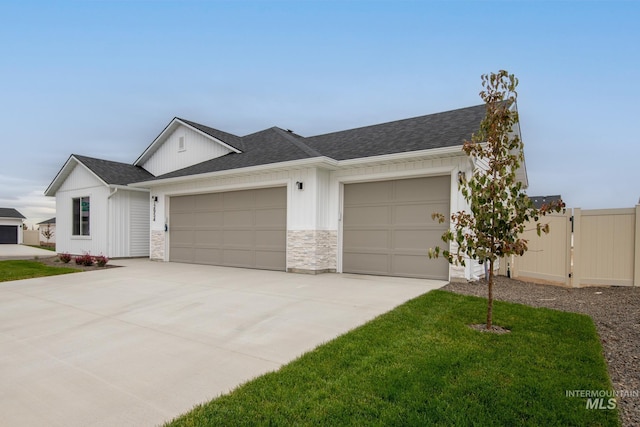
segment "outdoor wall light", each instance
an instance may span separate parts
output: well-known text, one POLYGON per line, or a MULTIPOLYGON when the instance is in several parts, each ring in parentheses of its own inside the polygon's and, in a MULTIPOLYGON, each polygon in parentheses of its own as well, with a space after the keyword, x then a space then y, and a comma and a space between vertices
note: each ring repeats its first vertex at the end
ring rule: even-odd
POLYGON ((299 190, 303 190, 303 182, 297 181, 296 184, 297 189, 299 190))
POLYGON ((156 196, 151 196, 152 201, 154 202, 158 202, 158 197, 156 196))
POLYGON ((457 175, 458 179, 458 180, 461 184, 466 178, 466 173, 463 171, 458 171, 457 175))

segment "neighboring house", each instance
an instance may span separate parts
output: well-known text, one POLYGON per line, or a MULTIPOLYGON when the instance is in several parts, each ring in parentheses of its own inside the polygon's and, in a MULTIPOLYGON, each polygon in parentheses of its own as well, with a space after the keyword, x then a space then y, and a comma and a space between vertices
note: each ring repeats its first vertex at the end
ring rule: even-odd
POLYGON ((37 224, 39 228, 39 237, 40 243, 46 243, 51 244, 56 242, 56 219, 55 217, 41 222, 37 224), (50 232, 51 235, 48 240, 43 234, 45 230, 50 232))
MULTIPOLYGON (((427 248, 441 244, 440 237, 450 224, 432 221, 432 212, 448 213, 467 208, 457 186, 459 172, 470 174, 475 166, 460 148, 477 131, 486 111, 484 104, 462 109, 310 137, 274 127, 241 137, 175 117, 132 165, 72 155, 44 194, 57 197, 57 251, 101 253, 112 257, 146 255, 155 260, 206 264, 311 273, 343 272, 441 279, 473 276, 476 272, 471 264, 466 268, 450 267, 445 259, 428 260, 427 248), (132 249, 132 243, 144 237, 149 246, 132 249), (144 208, 149 213, 144 220, 139 212, 144 208)), ((526 168, 519 173, 526 186, 526 168)))
POLYGON ((530 198, 534 204, 535 208, 540 209, 543 205, 547 205, 553 202, 557 202, 563 199, 561 197, 560 195, 551 195, 549 196, 530 196, 530 198))
POLYGON ((0 208, 0 244, 23 244, 23 220, 26 219, 22 214, 15 209, 11 208, 0 208))

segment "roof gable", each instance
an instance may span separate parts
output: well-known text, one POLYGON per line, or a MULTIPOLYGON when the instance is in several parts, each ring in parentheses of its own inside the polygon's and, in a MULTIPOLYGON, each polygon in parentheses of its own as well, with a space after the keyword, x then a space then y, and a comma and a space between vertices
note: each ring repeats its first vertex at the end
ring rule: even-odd
POLYGON ((243 151, 238 147, 242 145, 240 137, 212 128, 200 124, 175 117, 163 130, 145 150, 133 164, 137 166, 144 166, 154 155, 180 127, 184 127, 202 136, 211 143, 216 144, 230 152, 239 153, 243 151))
POLYGON ((20 212, 13 208, 4 208, 0 207, 0 218, 7 218, 22 219, 26 219, 20 212))
POLYGON ((152 174, 140 167, 129 164, 100 159, 74 154, 70 156, 44 193, 47 196, 54 196, 57 191, 61 188, 77 166, 81 167, 101 184, 105 186, 116 185, 127 185, 131 183, 148 180, 153 178, 152 174))

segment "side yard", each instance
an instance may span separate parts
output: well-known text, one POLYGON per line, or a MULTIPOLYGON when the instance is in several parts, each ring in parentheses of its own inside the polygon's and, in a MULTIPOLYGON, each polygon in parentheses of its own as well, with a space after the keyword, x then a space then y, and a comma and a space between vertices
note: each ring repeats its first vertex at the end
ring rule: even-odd
MULTIPOLYGON (((603 348, 604 355, 608 365, 609 375, 615 390, 624 394, 617 399, 623 425, 628 426, 640 425, 640 397, 624 396, 628 392, 640 392, 640 290, 636 287, 604 287, 568 288, 524 282, 499 276, 494 287, 494 296, 496 300, 515 302, 535 307, 544 307, 560 310, 587 314, 594 320, 603 348)), ((473 283, 450 283, 442 289, 457 293, 485 297, 487 289, 483 281, 473 283)), ((493 320, 500 324, 501 318, 497 317, 493 320)))

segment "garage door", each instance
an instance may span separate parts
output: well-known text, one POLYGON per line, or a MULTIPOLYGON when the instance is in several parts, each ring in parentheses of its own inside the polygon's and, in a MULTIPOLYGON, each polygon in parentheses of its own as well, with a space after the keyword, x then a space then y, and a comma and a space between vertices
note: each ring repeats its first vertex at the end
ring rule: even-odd
POLYGON ((286 270, 286 187, 272 188, 197 195, 172 197, 170 201, 170 261, 275 270, 286 270))
POLYGON ((450 176, 445 176, 350 184, 344 184, 343 271, 353 273, 437 279, 448 280, 448 262, 443 259, 432 260, 427 257, 428 247, 442 246, 441 236, 448 227, 448 223, 440 224, 431 218, 432 212, 439 212, 448 216, 450 196, 450 176))
POLYGON ((18 244, 18 226, 0 225, 0 244, 18 244))

